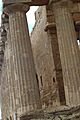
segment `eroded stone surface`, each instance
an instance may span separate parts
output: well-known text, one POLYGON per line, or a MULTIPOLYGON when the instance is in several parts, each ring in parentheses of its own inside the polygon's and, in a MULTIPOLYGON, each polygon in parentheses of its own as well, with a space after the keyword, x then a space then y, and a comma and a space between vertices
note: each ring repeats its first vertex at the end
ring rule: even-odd
MULTIPOLYGON (((5 52, 2 47, 2 41, 1 43, 0 49, 3 50, 4 58, 4 62, 3 66, 1 79, 2 91, 2 105, 3 119, 14 119, 14 114, 17 114, 22 120, 28 119, 57 120, 79 120, 80 114, 80 106, 74 107, 63 107, 60 105, 65 104, 69 106, 75 106, 80 104, 80 65, 79 52, 77 43, 77 39, 79 39, 80 25, 79 27, 80 15, 80 6, 79 1, 72 3, 71 0, 69 5, 67 0, 60 0, 63 2, 59 2, 56 5, 55 2, 49 6, 39 8, 39 11, 36 12, 36 22, 35 27, 32 33, 31 39, 33 39, 32 44, 33 52, 35 61, 36 71, 35 70, 32 52, 31 46, 28 29, 28 25, 26 28, 26 9, 24 4, 15 4, 7 7, 9 18, 10 33, 8 30, 7 35, 11 35, 7 42, 6 41, 5 52), (42 106, 46 109, 37 111, 37 108, 41 109, 40 98, 42 99, 42 106), (72 7, 69 8, 70 4, 72 7), (17 9, 13 9, 13 7, 16 8, 17 9), (58 108, 55 106, 60 106, 58 108), (20 117, 23 113, 24 115, 20 117), (39 89, 37 89, 40 88, 40 92, 39 89)), ((6 40, 5 33, 6 32, 2 32, 2 36, 4 40, 6 40)), ((29 5, 27 5, 27 10, 29 10, 29 5)), ((2 65, 1 59, 0 63, 1 67, 2 65)))
POLYGON ((50 110, 51 109, 47 110, 49 109, 34 112, 28 115, 21 116, 20 119, 21 120, 27 120, 25 119, 32 120, 80 120, 80 106, 73 107, 63 106, 58 108, 57 108, 53 110, 52 109, 50 110))

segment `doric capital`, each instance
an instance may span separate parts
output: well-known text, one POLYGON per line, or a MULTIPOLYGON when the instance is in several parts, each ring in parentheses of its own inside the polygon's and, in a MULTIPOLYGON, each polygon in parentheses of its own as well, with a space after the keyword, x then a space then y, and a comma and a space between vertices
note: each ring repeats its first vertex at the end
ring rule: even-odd
POLYGON ((50 5, 52 3, 62 3, 67 1, 69 0, 49 0, 50 5))
POLYGON ((28 11, 30 7, 29 6, 28 4, 17 3, 15 4, 10 4, 4 7, 4 13, 9 14, 17 11, 26 12, 28 11))
POLYGON ((55 8, 61 7, 70 6, 72 2, 72 0, 50 0, 49 3, 50 5, 51 3, 54 7, 55 8))

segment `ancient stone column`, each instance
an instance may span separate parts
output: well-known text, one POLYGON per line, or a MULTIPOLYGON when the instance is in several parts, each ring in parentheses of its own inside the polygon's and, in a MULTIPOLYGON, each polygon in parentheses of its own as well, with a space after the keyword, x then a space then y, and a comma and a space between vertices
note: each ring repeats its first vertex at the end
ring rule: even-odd
POLYGON ((65 93, 66 103, 66 105, 76 105, 80 104, 80 56, 79 49, 77 43, 77 39, 75 30, 73 20, 69 10, 68 5, 70 5, 69 0, 62 0, 59 2, 54 2, 54 0, 53 0, 52 5, 52 6, 54 13, 56 25, 57 30, 57 34, 59 47, 61 63, 62 67, 63 77, 65 93))
POLYGON ((3 79, 2 86, 2 93, 4 93, 6 94, 2 94, 5 96, 3 96, 5 99, 2 98, 3 103, 2 106, 2 107, 5 106, 2 112, 3 112, 3 120, 4 118, 4 117, 9 119, 11 117, 12 120, 14 116, 14 113, 16 113, 17 106, 18 107, 15 103, 17 97, 16 96, 18 96, 18 93, 15 97, 15 92, 15 91, 19 91, 17 90, 16 89, 15 79, 14 70, 15 72, 13 61, 13 55, 11 45, 10 34, 9 23, 9 19, 7 15, 3 14, 2 17, 2 21, 4 24, 5 29, 7 33, 7 35, 5 45, 4 60, 2 72, 3 79), (4 91, 4 86, 6 89, 5 88, 6 93, 4 91), (6 103, 5 101, 6 98, 6 103), (6 86, 8 87, 5 87, 6 86))
POLYGON ((47 24, 46 29, 48 36, 48 38, 50 41, 52 49, 52 53, 55 67, 56 75, 56 79, 57 83, 58 93, 60 95, 56 95, 59 96, 59 100, 58 100, 60 105, 65 105, 65 98, 64 85, 63 80, 62 69, 61 65, 60 54, 59 50, 57 37, 56 26, 54 22, 52 23, 47 24))
POLYGON ((15 106, 19 105, 18 106, 16 109, 18 114, 19 114, 34 110, 41 108, 40 100, 39 91, 37 83, 36 76, 35 68, 33 58, 32 50, 30 40, 29 34, 27 21, 26 18, 26 13, 29 9, 29 6, 25 4, 14 4, 10 5, 5 8, 4 9, 5 13, 7 13, 9 14, 9 18, 10 34, 10 41, 13 57, 13 61, 11 63, 13 64, 13 68, 11 65, 12 72, 13 70, 14 78, 14 86, 15 106))
POLYGON ((14 72, 13 68, 14 70, 13 63, 13 56, 11 48, 10 35, 9 23, 5 24, 5 25, 7 29, 6 28, 7 32, 7 43, 5 51, 5 56, 6 62, 7 72, 8 82, 9 86, 8 84, 9 88, 8 87, 9 91, 9 101, 10 99, 9 104, 9 113, 10 111, 9 115, 9 119, 11 115, 11 118, 13 114, 16 110, 15 106, 16 104, 15 103, 14 90, 16 86, 14 88, 14 81, 15 81, 14 76, 14 72))

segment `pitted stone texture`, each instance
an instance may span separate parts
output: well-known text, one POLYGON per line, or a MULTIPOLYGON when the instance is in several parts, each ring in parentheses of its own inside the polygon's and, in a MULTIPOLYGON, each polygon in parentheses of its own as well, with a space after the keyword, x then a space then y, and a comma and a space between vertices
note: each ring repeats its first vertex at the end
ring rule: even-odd
MULTIPOLYGON (((17 11, 17 12, 9 14, 9 21, 10 29, 11 41, 11 45, 13 54, 13 58, 14 62, 13 63, 15 66, 13 71, 15 76, 15 81, 16 81, 14 86, 17 86, 14 88, 14 92, 15 96, 19 95, 18 97, 20 102, 20 106, 17 110, 17 111, 19 114, 29 111, 33 110, 38 109, 41 107, 40 104, 40 99, 38 87, 37 82, 35 68, 33 60, 32 50, 29 36, 28 29, 28 25, 25 23, 27 23, 26 18, 26 14, 23 12, 21 12, 17 11), (15 90, 18 89, 18 91, 15 90)), ((16 105, 18 101, 16 97, 15 100, 16 98, 16 105)))
POLYGON ((59 93, 58 89, 56 71, 55 67, 54 60, 52 53, 51 42, 48 38, 48 36, 46 32, 44 31, 47 20, 46 11, 46 7, 40 7, 36 12, 36 22, 35 26, 31 35, 31 40, 33 52, 35 62, 37 77, 38 77, 40 93, 41 97, 42 105, 43 107, 56 106, 60 105, 59 93))
POLYGON ((48 35, 48 39, 51 44, 52 49, 52 53, 55 67, 56 79, 58 85, 59 97, 60 101, 60 105, 65 105, 65 101, 66 103, 65 98, 64 86, 63 79, 62 69, 60 55, 58 41, 57 35, 57 31, 55 21, 54 14, 51 6, 47 6, 46 15, 47 13, 47 21, 46 30, 48 35))
POLYGON ((80 104, 80 56, 79 49, 77 43, 77 39, 75 30, 73 20, 68 8, 66 4, 63 6, 62 6, 58 4, 59 7, 56 6, 55 8, 53 7, 55 19, 57 30, 57 34, 59 47, 61 62, 63 74, 64 86, 65 90, 66 102, 67 105, 76 105, 80 104))
MULTIPOLYGON (((2 113, 2 117, 3 119, 7 119, 7 118, 9 115, 10 110, 9 112, 10 109, 10 95, 9 84, 8 73, 7 75, 8 71, 8 66, 7 65, 8 59, 7 58, 8 52, 7 41, 5 44, 4 60, 3 65, 2 64, 1 78, 1 94, 2 102, 1 100, 2 108, 1 106, 2 113)), ((6 37, 6 42, 7 40, 7 35, 6 37)))
POLYGON ((25 119, 32 120, 80 120, 80 106, 73 107, 75 106, 71 107, 65 106, 60 106, 62 107, 52 109, 50 110, 51 109, 47 110, 49 109, 34 112, 29 114, 23 115, 25 116, 20 116, 20 120, 27 120, 25 119))
POLYGON ((2 117, 3 119, 7 119, 9 117, 10 111, 10 91, 9 87, 10 83, 9 85, 8 71, 8 63, 7 65, 8 59, 7 61, 6 57, 8 54, 8 48, 6 45, 5 49, 6 51, 4 55, 4 62, 2 70, 1 81, 1 89, 2 103, 2 109, 1 107, 2 113, 2 117))

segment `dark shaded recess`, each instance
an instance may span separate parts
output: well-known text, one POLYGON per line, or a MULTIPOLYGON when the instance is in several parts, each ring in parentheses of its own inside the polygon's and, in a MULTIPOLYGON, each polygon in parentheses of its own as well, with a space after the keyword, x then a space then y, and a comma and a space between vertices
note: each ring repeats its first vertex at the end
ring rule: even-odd
MULTIPOLYGON (((61 105, 65 105, 66 103, 65 94, 64 87, 63 76, 61 62, 60 54, 59 49, 57 37, 56 27, 52 27, 54 28, 50 28, 48 31, 49 34, 47 35, 49 35, 51 40, 51 44, 53 56, 55 68, 56 75, 56 82, 57 80, 59 94, 60 102, 61 105)), ((55 80, 55 79, 53 79, 53 83, 55 80)))

